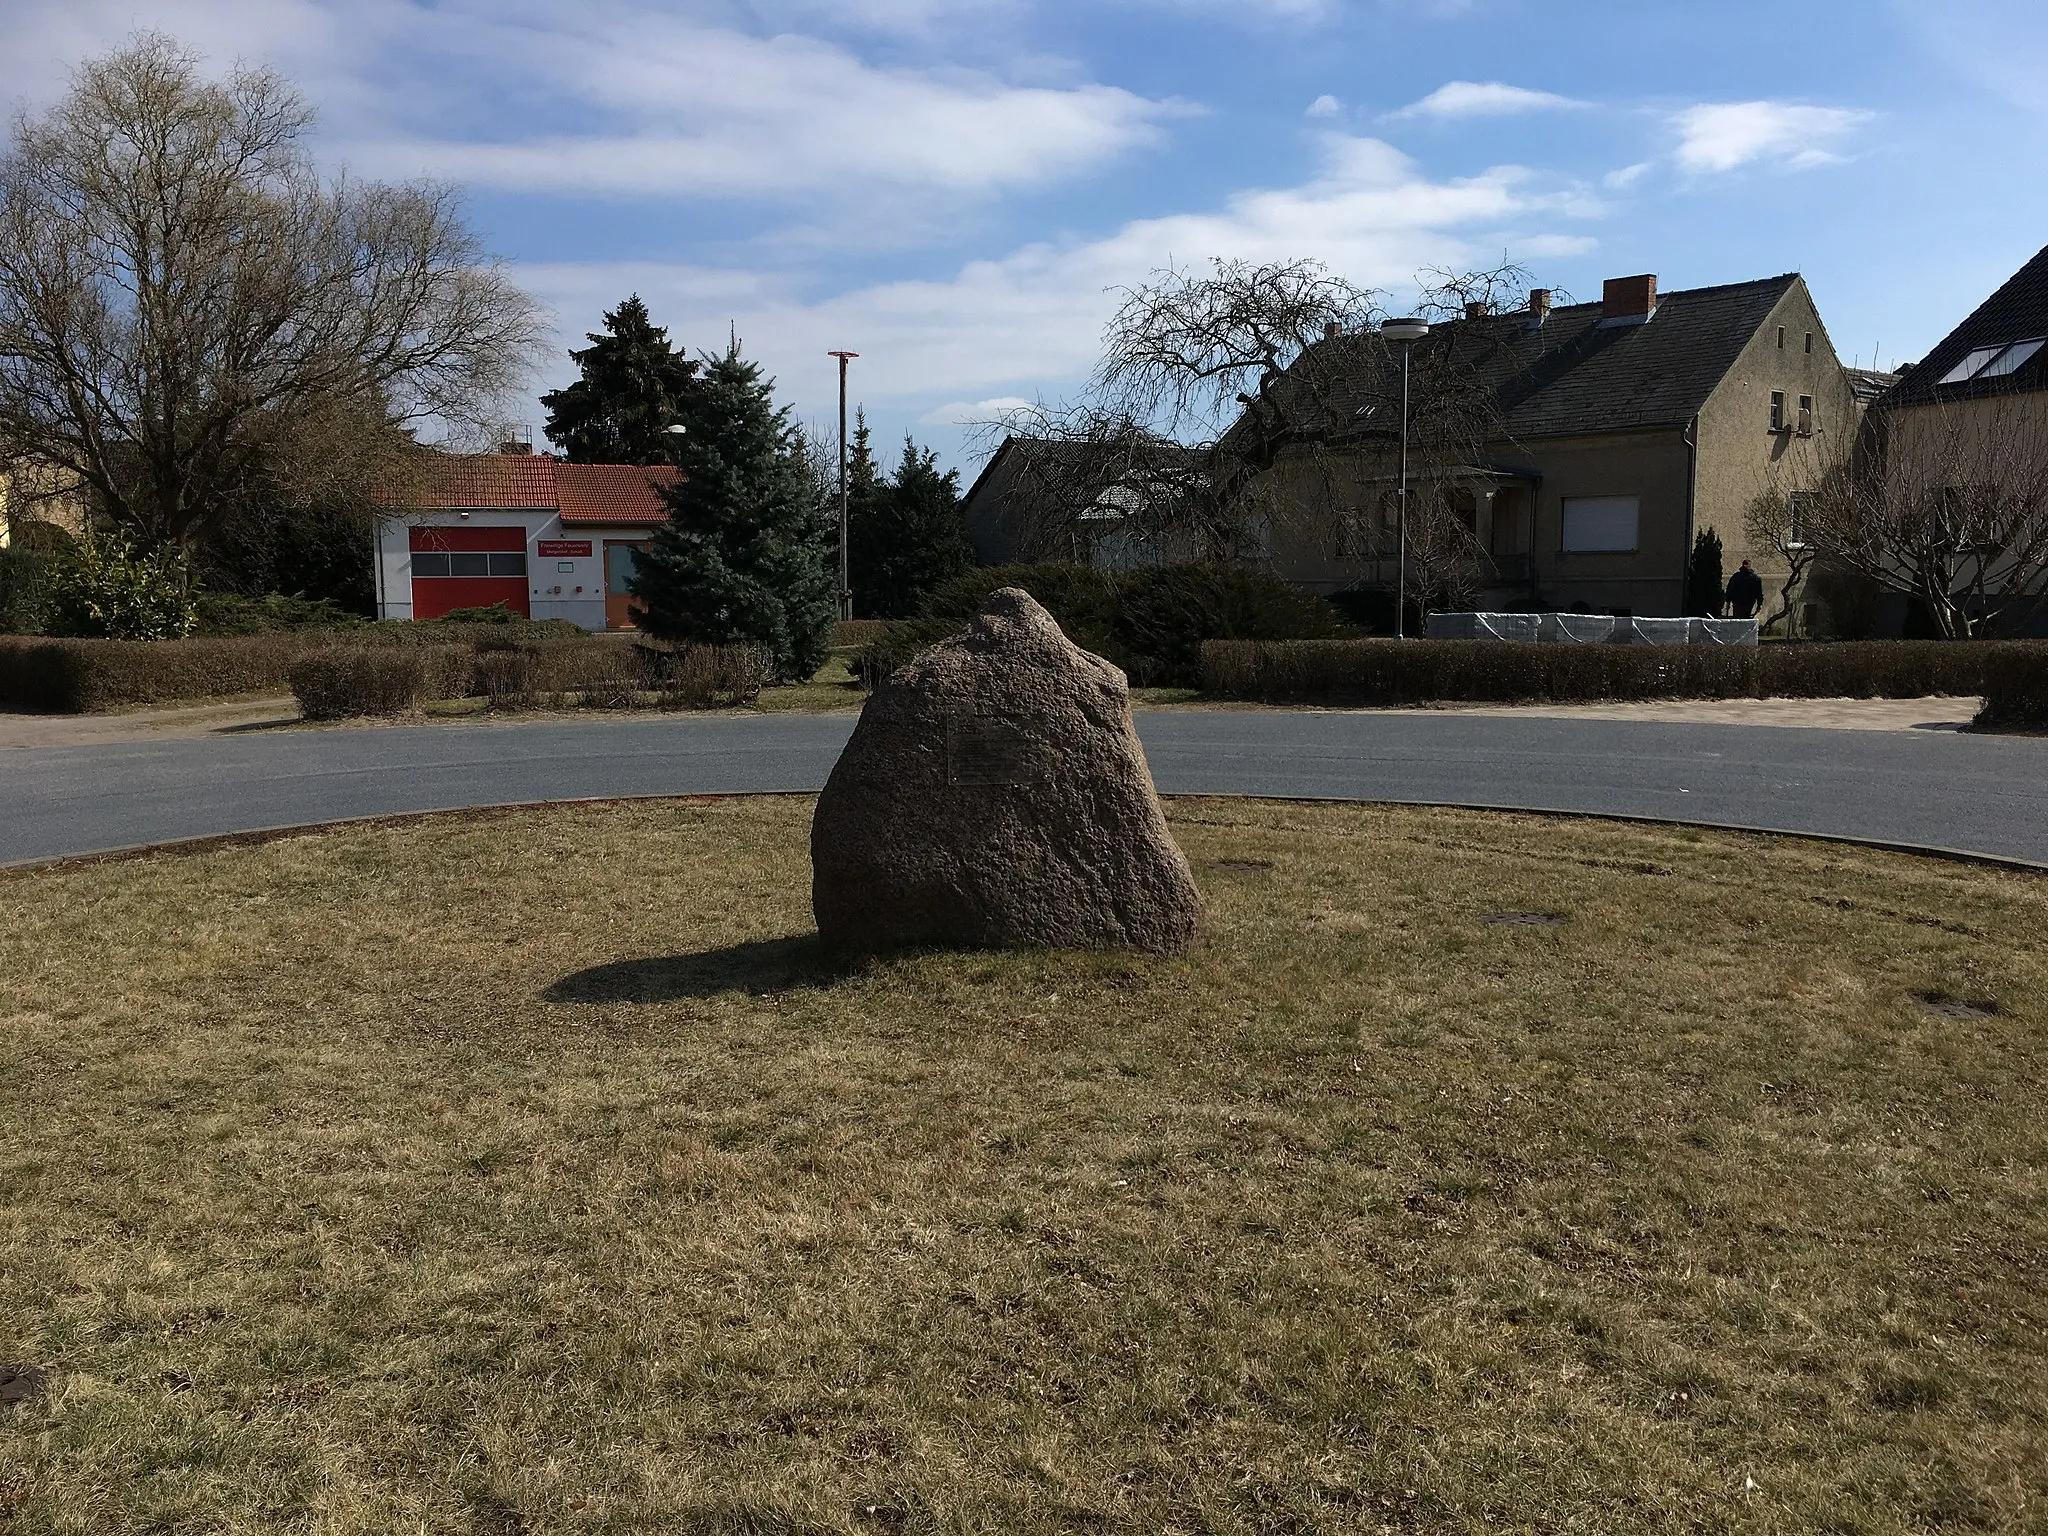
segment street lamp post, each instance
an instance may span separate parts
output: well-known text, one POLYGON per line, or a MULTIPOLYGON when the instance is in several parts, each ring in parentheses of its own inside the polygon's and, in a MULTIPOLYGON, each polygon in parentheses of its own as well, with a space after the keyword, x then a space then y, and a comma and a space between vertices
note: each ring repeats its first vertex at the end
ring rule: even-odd
POLYGON ((1407 543, 1410 370, 1413 343, 1428 334, 1429 325, 1420 318, 1409 317, 1385 321, 1378 330, 1383 339, 1402 344, 1402 392, 1401 403, 1399 485, 1397 500, 1397 576, 1395 618, 1395 638, 1405 638, 1405 579, 1407 543))
POLYGON ((838 559, 839 615, 842 621, 852 621, 853 613, 849 558, 849 500, 847 444, 847 383, 849 362, 860 355, 850 351, 832 351, 827 354, 839 360, 839 526, 838 559))

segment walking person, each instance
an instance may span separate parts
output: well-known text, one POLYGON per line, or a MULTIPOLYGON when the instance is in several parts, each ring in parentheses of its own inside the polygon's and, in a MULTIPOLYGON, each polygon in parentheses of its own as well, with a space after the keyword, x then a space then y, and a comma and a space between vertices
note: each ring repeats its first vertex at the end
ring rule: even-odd
POLYGON ((1764 590, 1760 576, 1754 571, 1750 560, 1744 558, 1737 572, 1730 577, 1726 591, 1726 599, 1731 616, 1740 619, 1754 618, 1762 606, 1764 590))

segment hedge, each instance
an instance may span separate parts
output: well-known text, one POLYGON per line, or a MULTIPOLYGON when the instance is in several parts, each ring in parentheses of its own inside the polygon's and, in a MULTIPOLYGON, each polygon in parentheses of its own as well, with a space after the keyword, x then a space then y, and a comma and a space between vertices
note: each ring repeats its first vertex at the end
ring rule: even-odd
POLYGON ((57 713, 75 713, 284 688, 291 664, 329 638, 316 632, 285 632, 226 638, 149 641, 0 637, 0 708, 57 713))
POLYGON ((306 719, 327 720, 359 716, 388 716, 412 712, 429 698, 443 698, 467 690, 473 654, 465 647, 449 646, 330 646, 299 658, 289 669, 289 683, 306 719))
POLYGON ((1073 642, 1119 665, 1135 686, 1198 686, 1202 680, 1202 642, 1220 638, 1279 640, 1335 635, 1345 627, 1328 601, 1303 592, 1270 573, 1243 566, 1187 563, 1112 573, 1085 566, 1050 564, 977 568, 936 587, 919 618, 892 624, 863 650, 859 666, 870 688, 921 649, 960 630, 994 589, 1020 586, 1047 608, 1073 642))
POLYGON ((2037 642, 1874 641, 1770 645, 1742 648, 1358 639, 1284 642, 1211 641, 1202 649, 1204 690, 1214 697, 1272 703, 1366 706, 1459 702, 1583 702, 1614 700, 1767 697, 1909 697, 1984 694, 1988 674, 2038 677, 2048 665, 2048 644, 2037 642))
POLYGON ((1986 661, 1982 691, 1985 703, 1975 721, 1977 726, 1996 729, 2048 730, 2048 659, 2034 648, 2002 647, 1986 661))

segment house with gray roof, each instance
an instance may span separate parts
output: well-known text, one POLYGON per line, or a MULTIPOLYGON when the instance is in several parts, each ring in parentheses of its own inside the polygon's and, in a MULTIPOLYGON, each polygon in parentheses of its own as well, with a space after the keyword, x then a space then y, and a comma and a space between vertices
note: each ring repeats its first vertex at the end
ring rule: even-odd
MULTIPOLYGON (((1788 501, 1852 446, 1865 403, 1832 346, 1803 278, 1791 273, 1749 282, 1660 293, 1654 274, 1609 279, 1599 302, 1558 305, 1541 289, 1519 313, 1493 313, 1476 304, 1414 345, 1414 374, 1436 386, 1417 390, 1411 427, 1413 492, 1454 508, 1483 558, 1480 592, 1466 595, 1487 607, 1678 615, 1695 531, 1712 527, 1723 540, 1727 570, 1751 557, 1771 590, 1777 562, 1769 550, 1745 548, 1745 511, 1761 496, 1788 501)), ((1222 457, 1255 467, 1246 484, 1225 488, 1261 503, 1266 553, 1277 572, 1308 588, 1334 594, 1391 594, 1395 579, 1394 515, 1400 379, 1396 350, 1376 336, 1330 333, 1257 397, 1224 440, 1222 457)))

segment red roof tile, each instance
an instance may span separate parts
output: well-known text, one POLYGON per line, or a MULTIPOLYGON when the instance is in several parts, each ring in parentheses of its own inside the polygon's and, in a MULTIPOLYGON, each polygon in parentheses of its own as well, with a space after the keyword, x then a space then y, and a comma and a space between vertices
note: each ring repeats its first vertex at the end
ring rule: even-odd
POLYGON ((426 510, 558 510, 564 524, 622 523, 651 524, 666 521, 667 512, 658 488, 675 483, 679 474, 671 467, 562 463, 546 455, 485 454, 467 455, 435 455, 421 488, 381 498, 426 510))
POLYGON ((673 467, 565 463, 555 466, 562 523, 657 523, 667 520, 667 510, 659 489, 677 483, 679 475, 673 467))

